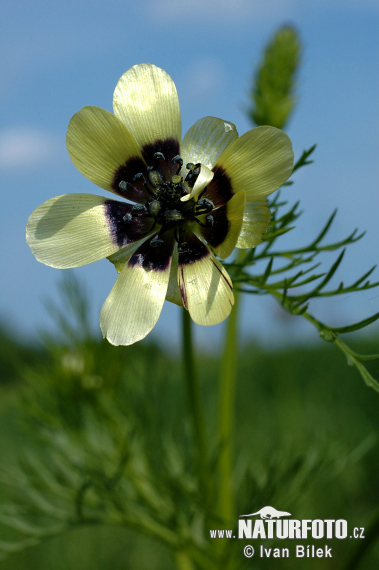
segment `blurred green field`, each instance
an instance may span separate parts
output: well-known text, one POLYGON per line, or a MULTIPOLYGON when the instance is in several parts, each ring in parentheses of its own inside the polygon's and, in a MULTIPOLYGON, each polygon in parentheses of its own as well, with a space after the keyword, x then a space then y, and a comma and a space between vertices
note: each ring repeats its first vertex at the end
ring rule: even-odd
MULTIPOLYGON (((295 518, 347 519, 352 526, 366 526, 379 508, 378 480, 379 468, 379 395, 365 386, 355 369, 349 367, 335 347, 320 341, 312 347, 295 347, 277 352, 264 351, 252 342, 243 346, 239 360, 236 423, 236 468, 238 484, 238 513, 250 512, 267 504, 290 511, 295 518), (250 463, 251 477, 239 476, 250 463)), ((2 332, 1 348, 0 449, 2 469, 7 469, 40 444, 35 436, 44 422, 58 430, 65 425, 80 435, 82 406, 96 409, 101 394, 105 393, 118 411, 137 417, 156 469, 160 469, 159 456, 161 440, 170 436, 186 451, 189 430, 186 418, 186 402, 179 356, 166 354, 154 345, 144 342, 132 347, 116 349, 103 341, 86 340, 75 353, 75 347, 56 346, 49 349, 22 345, 2 332), (24 394, 24 405, 19 406, 20 394, 24 394), (75 360, 80 352, 84 360, 75 360)), ((0 563, 1 570, 126 570, 154 570, 175 568, 170 552, 158 541, 122 527, 93 525, 74 530, 11 556, 0 563)), ((333 560, 246 560, 246 568, 344 568, 357 545, 347 541, 332 541, 335 554, 333 560)), ((219 363, 215 357, 202 355, 199 361, 204 405, 210 439, 215 428, 217 402, 215 395, 219 363)), ((357 568, 379 568, 379 543, 375 540, 357 568)), ((374 338, 358 346, 365 353, 377 351, 378 339, 374 338)), ((0 487, 0 503, 8 503, 13 491, 3 483, 0 487)), ((0 526, 0 541, 14 537, 7 527, 0 526)), ((379 367, 372 368, 378 378, 379 367)), ((241 547, 241 565, 245 564, 241 547)), ((38 451, 43 458, 44 451, 41 447, 38 451)))

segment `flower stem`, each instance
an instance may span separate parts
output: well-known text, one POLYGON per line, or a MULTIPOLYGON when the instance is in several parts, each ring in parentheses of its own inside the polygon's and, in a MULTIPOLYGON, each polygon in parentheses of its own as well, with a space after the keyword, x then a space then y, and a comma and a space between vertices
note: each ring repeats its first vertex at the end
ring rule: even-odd
POLYGON ((195 444, 196 461, 201 491, 206 504, 208 503, 209 497, 208 491, 209 487, 207 459, 207 449, 206 444, 204 419, 202 409, 199 381, 197 375, 195 364, 192 333, 192 322, 188 311, 183 308, 182 315, 183 347, 183 352, 184 374, 186 383, 195 444))
MULTIPOLYGON (((233 484, 233 459, 234 437, 235 409, 235 397, 237 373, 238 335, 238 314, 240 295, 238 291, 234 291, 234 306, 227 322, 226 337, 225 346, 221 363, 220 386, 218 421, 218 434, 220 446, 219 463, 219 482, 218 514, 226 522, 232 522, 235 518, 235 504, 233 484)), ((240 263, 245 255, 245 251, 239 251, 237 256, 236 263, 240 263)))
POLYGON ((178 570, 194 570, 194 566, 192 561, 191 559, 186 552, 181 551, 177 551, 175 555, 176 563, 178 570))
POLYGON ((220 445, 219 464, 219 479, 220 477, 218 514, 226 521, 234 521, 235 513, 232 470, 233 458, 234 424, 235 410, 235 400, 237 353, 237 331, 239 294, 235 292, 235 303, 227 324, 226 339, 224 352, 221 363, 221 377, 218 424, 218 432, 220 445))
POLYGON ((379 534, 379 509, 374 512, 374 514, 372 518, 368 525, 365 529, 365 540, 356 541, 356 546, 349 558, 346 564, 343 568, 345 570, 354 570, 361 567, 361 561, 373 544, 377 539, 379 534))

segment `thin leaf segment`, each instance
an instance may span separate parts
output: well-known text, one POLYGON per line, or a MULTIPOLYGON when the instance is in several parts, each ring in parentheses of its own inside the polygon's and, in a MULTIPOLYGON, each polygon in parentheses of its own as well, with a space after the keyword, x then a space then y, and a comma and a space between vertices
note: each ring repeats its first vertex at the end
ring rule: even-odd
POLYGON ((181 144, 181 124, 179 104, 174 83, 164 71, 152 65, 142 64, 129 69, 119 81, 114 94, 114 115, 97 107, 85 107, 72 118, 67 133, 67 148, 74 163, 84 175, 96 184, 118 195, 123 201, 83 195, 69 195, 49 200, 34 211, 27 224, 27 241, 38 260, 53 267, 76 267, 106 257, 114 263, 120 275, 101 311, 100 322, 104 336, 113 344, 130 344, 145 337, 157 322, 165 299, 185 307, 195 322, 204 325, 217 324, 228 316, 234 301, 231 280, 215 255, 225 260, 236 247, 248 248, 257 246, 268 227, 270 216, 265 197, 285 182, 292 172, 293 154, 290 140, 283 132, 272 127, 258 127, 239 138, 234 125, 213 117, 202 118, 187 132, 181 144))

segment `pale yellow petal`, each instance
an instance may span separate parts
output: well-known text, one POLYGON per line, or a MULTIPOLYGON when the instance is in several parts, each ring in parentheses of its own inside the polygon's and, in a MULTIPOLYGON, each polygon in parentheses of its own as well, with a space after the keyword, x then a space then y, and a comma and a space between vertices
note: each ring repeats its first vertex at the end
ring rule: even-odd
POLYGON ((151 64, 140 64, 131 68, 120 78, 114 92, 113 103, 114 113, 126 126, 133 135, 141 148, 145 145, 159 140, 163 140, 172 138, 180 142, 181 136, 181 120, 179 103, 175 84, 165 71, 151 64))
POLYGON ((236 247, 242 249, 251 248, 257 246, 262 241, 262 237, 269 227, 270 219, 270 211, 265 198, 254 202, 248 202, 245 207, 242 226, 237 242, 236 247))
POLYGON ((179 266, 178 276, 179 286, 185 299, 191 317, 195 323, 202 325, 213 325, 221 322, 229 315, 234 303, 234 299, 231 280, 228 274, 219 261, 211 254, 201 259, 194 262, 179 266))
POLYGON ((37 260, 47 265, 57 268, 70 268, 85 265, 106 257, 118 250, 119 246, 113 242, 109 226, 105 214, 105 198, 99 196, 84 194, 56 196, 41 205, 30 215, 26 229, 26 240, 37 260))
POLYGON ((242 190, 246 191, 246 198, 248 202, 264 197, 277 189, 289 178, 293 168, 293 153, 291 141, 283 131, 269 126, 262 126, 251 130, 230 144, 218 159, 216 166, 220 166, 229 178, 234 193, 242 190))
POLYGON ((100 326, 104 337, 113 345, 130 345, 146 337, 155 325, 160 315, 167 290, 170 272, 170 263, 164 271, 148 270, 137 264, 132 266, 126 264, 119 275, 113 288, 102 308, 100 316, 100 326))
POLYGON ((80 172, 90 180, 102 188, 112 191, 119 190, 115 186, 115 175, 122 165, 126 164, 129 159, 140 159, 142 165, 144 165, 140 150, 135 140, 123 123, 116 117, 107 111, 97 107, 85 107, 72 117, 68 128, 66 142, 68 151, 73 162, 80 172))
MULTIPOLYGON (((214 177, 214 174, 206 165, 202 164, 200 166, 200 171, 195 183, 190 193, 182 197, 180 201, 186 201, 195 197, 198 196, 214 177)), ((184 169, 184 176, 186 171, 184 169)))
POLYGON ((215 117, 206 117, 197 121, 186 133, 183 139, 181 147, 181 154, 184 166, 189 162, 194 164, 201 163, 205 165, 210 169, 216 164, 217 160, 222 153, 232 142, 238 138, 238 134, 234 124, 215 117))

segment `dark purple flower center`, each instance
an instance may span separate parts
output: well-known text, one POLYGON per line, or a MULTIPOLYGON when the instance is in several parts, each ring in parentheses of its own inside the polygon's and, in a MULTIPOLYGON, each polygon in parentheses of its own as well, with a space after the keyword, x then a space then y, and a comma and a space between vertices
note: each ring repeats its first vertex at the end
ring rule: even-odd
POLYGON ((197 196, 186 201, 181 201, 182 197, 190 193, 200 173, 200 164, 190 163, 186 165, 188 172, 184 180, 180 174, 183 164, 182 158, 178 155, 172 158, 169 164, 162 152, 155 152, 153 156, 153 164, 147 167, 146 172, 139 172, 133 177, 131 182, 124 180, 119 181, 119 189, 125 193, 130 185, 142 192, 147 198, 144 204, 135 204, 130 211, 122 218, 127 226, 133 223, 133 217, 142 213, 153 219, 153 227, 157 225, 161 226, 156 237, 157 246, 160 241, 160 236, 169 230, 174 231, 177 240, 180 231, 186 223, 195 222, 206 228, 212 228, 215 218, 210 214, 214 209, 213 201, 202 197, 206 191, 207 187, 197 196))

